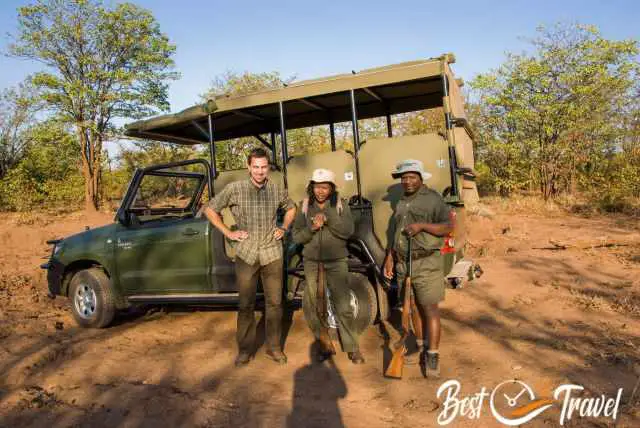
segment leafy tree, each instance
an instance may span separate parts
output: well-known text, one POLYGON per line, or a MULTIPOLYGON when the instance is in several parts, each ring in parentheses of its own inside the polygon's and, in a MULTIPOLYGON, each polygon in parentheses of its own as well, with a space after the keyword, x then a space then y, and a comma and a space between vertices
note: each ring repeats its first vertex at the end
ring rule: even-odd
POLYGON ((18 8, 18 31, 14 41, 10 46, 10 53, 17 57, 35 60, 43 64, 47 70, 33 74, 31 81, 41 92, 42 99, 67 123, 74 125, 82 161, 82 171, 85 182, 85 207, 91 210, 98 208, 103 142, 113 128, 114 118, 141 118, 161 110, 168 110, 167 92, 167 80, 177 78, 178 74, 172 71, 175 47, 161 31, 158 24, 150 12, 130 3, 122 3, 106 8, 100 0, 39 0, 33 4, 18 8))
POLYGON ((56 208, 60 207, 73 208, 78 206, 82 200, 82 178, 79 167, 81 162, 77 141, 72 133, 61 123, 53 119, 35 125, 28 130, 31 143, 25 151, 22 159, 12 168, 8 172, 0 183, 0 205, 3 210, 15 210, 24 211, 39 205, 45 208, 56 208))
POLYGON ((10 169, 16 165, 23 157, 31 141, 29 129, 35 121, 34 117, 38 109, 38 104, 35 100, 33 88, 26 83, 24 83, 15 88, 9 88, 0 93, 0 180, 4 177, 10 169))
POLYGON ((537 188, 545 199, 563 192, 573 192, 581 178, 588 177, 601 167, 616 153, 624 149, 622 143, 629 131, 624 124, 630 112, 628 108, 638 96, 638 42, 634 40, 606 40, 595 27, 580 25, 557 25, 551 28, 539 27, 539 36, 531 41, 533 53, 510 54, 499 68, 489 73, 479 75, 471 84, 477 105, 472 109, 472 117, 479 132, 478 157, 491 171, 498 191, 507 193, 520 188, 537 188))

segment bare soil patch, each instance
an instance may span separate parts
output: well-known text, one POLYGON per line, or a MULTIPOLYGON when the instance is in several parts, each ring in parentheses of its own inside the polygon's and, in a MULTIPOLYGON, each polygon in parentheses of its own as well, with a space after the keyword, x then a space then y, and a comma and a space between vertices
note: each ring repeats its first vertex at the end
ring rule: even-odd
MULTIPOLYGON (((512 208, 492 202, 493 217, 470 216, 470 255, 483 266, 485 276, 460 290, 449 290, 443 308, 442 371, 441 380, 423 380, 416 365, 407 365, 403 381, 386 380, 381 374, 390 354, 384 341, 398 333, 374 326, 363 335, 362 345, 367 364, 354 366, 341 354, 330 364, 319 365, 310 361, 312 339, 300 311, 294 312, 286 343, 289 365, 280 368, 265 358, 261 350, 249 367, 235 369, 235 311, 229 310, 155 309, 124 314, 111 329, 83 330, 74 324, 65 299, 48 300, 44 273, 38 267, 49 250, 44 241, 112 221, 112 214, 47 216, 34 214, 0 214, 0 389, 0 426, 123 426, 226 426, 357 427, 434 426, 443 404, 435 393, 444 380, 459 379, 464 395, 515 377, 529 383, 539 395, 548 396, 559 383, 583 384, 586 396, 613 395, 623 387, 623 404, 617 426, 640 426, 639 392, 631 401, 631 392, 640 375, 640 231, 637 220, 619 216, 585 218, 543 209, 512 208)), ((457 419, 454 426, 499 426, 486 405, 479 420, 457 419)), ((558 426, 559 408, 550 409, 532 421, 528 426, 558 426)), ((564 426, 612 426, 610 419, 574 420, 564 426)))

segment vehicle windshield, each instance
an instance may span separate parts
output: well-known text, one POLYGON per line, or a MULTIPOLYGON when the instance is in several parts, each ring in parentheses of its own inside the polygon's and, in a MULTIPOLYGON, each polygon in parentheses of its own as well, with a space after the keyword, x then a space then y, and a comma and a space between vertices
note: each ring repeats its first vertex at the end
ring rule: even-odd
POLYGON ((139 221, 143 222, 158 218, 171 217, 180 217, 192 214, 192 205, 200 189, 204 177, 200 174, 172 172, 164 170, 144 175, 137 190, 129 211, 136 214, 139 221))

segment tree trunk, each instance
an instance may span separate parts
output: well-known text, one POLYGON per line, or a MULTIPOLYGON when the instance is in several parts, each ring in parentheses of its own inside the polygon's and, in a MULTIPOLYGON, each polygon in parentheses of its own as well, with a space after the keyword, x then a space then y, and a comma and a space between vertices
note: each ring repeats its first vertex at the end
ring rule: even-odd
POLYGON ((94 212, 98 210, 97 197, 96 199, 97 189, 96 182, 94 178, 95 168, 95 159, 93 155, 94 152, 92 143, 86 131, 79 123, 76 127, 81 149, 82 171, 85 183, 85 210, 89 212, 94 212))

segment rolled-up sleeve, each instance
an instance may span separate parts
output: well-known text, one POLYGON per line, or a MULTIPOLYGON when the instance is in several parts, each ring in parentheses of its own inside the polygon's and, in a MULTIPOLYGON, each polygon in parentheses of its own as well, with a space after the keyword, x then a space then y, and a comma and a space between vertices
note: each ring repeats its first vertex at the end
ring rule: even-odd
POLYGON ((295 203, 289 198, 287 190, 279 187, 279 194, 278 192, 279 200, 279 208, 285 211, 289 211, 291 208, 295 208, 295 203))
POLYGON ((439 197, 434 214, 435 219, 435 223, 444 224, 442 223, 447 223, 451 220, 449 218, 451 210, 450 206, 446 203, 442 197, 439 197))
POLYGON ((229 184, 209 202, 208 207, 215 211, 215 212, 220 213, 223 209, 228 207, 232 204, 233 186, 229 184))

